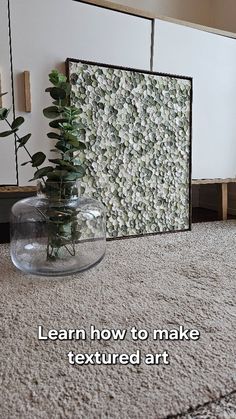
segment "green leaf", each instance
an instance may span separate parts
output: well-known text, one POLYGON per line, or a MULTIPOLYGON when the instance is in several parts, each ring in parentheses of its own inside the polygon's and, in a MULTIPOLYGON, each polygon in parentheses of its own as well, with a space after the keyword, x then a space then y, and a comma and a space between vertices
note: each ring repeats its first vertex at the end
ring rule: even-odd
POLYGON ((61 112, 59 111, 58 107, 54 106, 50 106, 50 107, 45 108, 43 111, 44 116, 50 119, 58 118, 59 117, 61 112))
POLYGON ((58 72, 58 70, 54 70, 56 69, 52 70, 50 74, 49 75, 49 80, 52 84, 56 86, 60 83, 66 82, 67 80, 66 76, 61 73, 58 72))
MULTIPOLYGON (((85 172, 85 170, 83 166, 79 165, 71 165, 69 162, 68 166, 68 170, 67 173, 62 177, 67 179, 65 180, 75 180, 84 176, 85 172)), ((60 169, 59 171, 61 172, 60 169)), ((63 172, 65 172, 64 170, 63 172)))
POLYGON ((58 141, 55 146, 58 150, 62 151, 63 153, 68 150, 68 145, 65 144, 64 141, 58 141))
POLYGON ((50 149, 50 152, 54 152, 59 153, 58 149, 50 149))
POLYGON ((76 148, 71 148, 64 152, 65 155, 71 154, 78 151, 78 148, 74 147, 76 148))
POLYGON ((77 147, 79 143, 80 142, 76 139, 74 140, 70 139, 72 140, 68 140, 68 144, 69 144, 75 148, 77 148, 77 147))
POLYGON ((63 122, 65 123, 59 123, 59 127, 62 129, 64 129, 62 130, 66 132, 70 132, 74 131, 74 127, 72 126, 73 125, 67 122, 63 122))
POLYGON ((81 165, 75 165, 74 168, 76 169, 76 173, 80 176, 78 177, 83 177, 85 174, 85 170, 83 166, 81 165))
POLYGON ((53 132, 51 132, 47 134, 47 137, 51 139, 56 139, 60 140, 61 138, 62 137, 58 134, 53 132))
POLYGON ((48 179, 52 180, 56 180, 59 179, 64 178, 68 175, 68 171, 64 170, 54 169, 52 172, 48 173, 48 179))
POLYGON ((62 159, 49 159, 49 161, 59 166, 65 167, 66 169, 72 171, 76 171, 77 173, 77 169, 76 166, 72 164, 68 161, 66 161, 62 159))
POLYGON ((53 88, 54 87, 49 87, 45 89, 45 92, 51 92, 51 91, 53 88))
POLYGON ((65 180, 69 180, 73 181, 77 179, 78 177, 76 172, 68 172, 67 177, 66 175, 65 180))
POLYGON ((59 74, 58 70, 54 70, 56 69, 52 70, 50 74, 49 75, 49 80, 52 84, 57 85, 59 80, 59 74))
POLYGON ((60 88, 61 87, 54 87, 52 88, 51 88, 50 92, 50 96, 55 100, 60 100, 58 99, 62 100, 66 98, 66 94, 65 90, 60 88))
POLYGON ((60 128, 60 125, 59 124, 67 122, 67 120, 65 119, 59 119, 57 120, 51 121, 49 124, 50 127, 53 128, 58 128, 56 129, 60 128))
POLYGON ((67 78, 64 74, 60 73, 58 73, 58 79, 59 83, 62 83, 67 82, 67 78))
POLYGON ((1 108, 0 111, 0 120, 2 120, 6 119, 10 111, 10 109, 5 108, 1 108))
POLYGON ((50 162, 54 164, 60 164, 60 159, 56 158, 57 159, 49 159, 49 163, 50 162))
POLYGON ((23 137, 18 139, 17 142, 18 144, 19 142, 18 148, 23 147, 27 142, 31 136, 31 133, 28 134, 23 137))
POLYGON ((65 139, 67 140, 78 141, 78 140, 77 136, 72 134, 73 133, 67 132, 65 135, 65 139))
POLYGON ((78 143, 78 150, 85 150, 86 148, 86 144, 80 141, 78 143))
POLYGON ((48 176, 49 173, 53 171, 53 168, 51 166, 48 166, 44 167, 40 169, 39 169, 34 173, 34 177, 31 179, 29 180, 34 180, 44 177, 44 176, 48 176))
POLYGON ((74 161, 77 165, 81 164, 82 166, 82 160, 77 156, 79 155, 75 156, 69 160, 72 162, 73 162, 74 165, 74 161))
POLYGON ((18 127, 24 123, 24 118, 20 116, 21 117, 17 117, 13 122, 11 125, 11 126, 13 130, 18 128, 18 127))
POLYGON ((30 161, 28 161, 23 163, 22 162, 21 166, 24 166, 30 163, 33 163, 30 161))
POLYGON ((66 95, 70 95, 69 94, 71 90, 71 87, 69 83, 67 82, 58 82, 56 86, 57 87, 49 87, 45 89, 45 92, 49 92, 50 93, 54 90, 52 89, 58 88, 63 90, 64 92, 65 90, 66 95))
POLYGON ((32 157, 32 167, 37 167, 41 165, 45 160, 46 159, 46 155, 42 152, 39 152, 35 153, 32 157))
POLYGON ((60 101, 58 100, 52 101, 53 105, 63 107, 67 105, 68 101, 67 97, 66 99, 60 100, 60 101))
POLYGON ((71 87, 69 83, 65 81, 64 82, 60 82, 60 85, 59 85, 61 89, 63 89, 66 93, 68 96, 71 90, 71 87))
POLYGON ((10 131, 9 129, 9 131, 5 131, 0 133, 0 137, 6 137, 14 133, 16 131, 12 130, 10 131))
POLYGON ((73 140, 72 137, 69 141, 68 139, 68 143, 72 146, 78 150, 82 150, 86 149, 86 147, 85 143, 84 143, 80 141, 78 141, 78 140, 75 136, 73 140))

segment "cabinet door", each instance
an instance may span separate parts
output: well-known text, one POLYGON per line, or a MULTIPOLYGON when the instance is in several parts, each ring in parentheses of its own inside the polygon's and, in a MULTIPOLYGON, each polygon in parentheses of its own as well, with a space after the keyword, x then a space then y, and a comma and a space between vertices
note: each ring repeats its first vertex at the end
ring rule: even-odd
MULTIPOLYGON (((8 25, 8 0, 1 0, 0 5, 0 72, 1 92, 8 92, 8 95, 6 95, 1 98, 3 107, 11 107, 12 103, 11 77, 10 56, 8 25)), ((8 137, 0 138, 0 185, 16 185, 17 180, 16 177, 16 164, 15 147, 14 136, 8 137)), ((8 130, 8 127, 4 121, 0 121, 0 131, 8 130)), ((12 119, 12 114, 10 114, 8 119, 12 119)))
MULTIPOLYGON (((25 132, 32 132, 32 140, 29 144, 32 153, 41 150, 49 156, 49 151, 52 145, 46 136, 48 130, 48 121, 42 116, 42 109, 51 104, 49 95, 45 92, 45 88, 49 86, 48 73, 54 68, 64 71, 64 63, 67 57, 142 69, 150 69, 151 20, 137 17, 69 0, 11 0, 12 44, 14 59, 14 74, 16 111, 22 114, 23 107, 22 98, 21 74, 25 70, 29 70, 31 75, 32 114, 23 114, 27 121, 24 128, 25 132)), ((23 166, 19 171, 20 185, 26 185, 33 172, 29 166, 23 166)), ((26 161, 26 156, 23 149, 19 153, 20 162, 26 161)))
POLYGON ((236 177, 236 115, 235 108, 236 86, 236 40, 225 37, 167 22, 156 20, 155 27, 154 70, 158 71, 190 76, 193 76, 193 137, 192 178, 221 178, 236 177))

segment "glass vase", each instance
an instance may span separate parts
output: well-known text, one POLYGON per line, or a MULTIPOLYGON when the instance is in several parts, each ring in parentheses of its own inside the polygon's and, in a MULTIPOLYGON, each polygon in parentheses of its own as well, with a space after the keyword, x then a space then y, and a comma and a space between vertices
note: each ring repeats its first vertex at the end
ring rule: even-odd
POLYGON ((106 221, 104 206, 95 199, 80 196, 78 182, 47 182, 39 181, 37 188, 37 196, 24 199, 13 205, 11 212, 11 257, 14 265, 22 271, 37 275, 54 276, 60 276, 69 275, 89 269, 101 261, 105 255, 106 243, 106 221))

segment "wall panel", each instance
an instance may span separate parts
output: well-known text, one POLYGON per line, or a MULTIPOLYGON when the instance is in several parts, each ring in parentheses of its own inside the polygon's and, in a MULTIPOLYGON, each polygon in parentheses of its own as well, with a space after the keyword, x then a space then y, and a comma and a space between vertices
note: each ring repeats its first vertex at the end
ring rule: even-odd
MULTIPOLYGON (((104 9, 70 0, 11 0, 12 30, 12 36, 14 67, 14 75, 16 98, 16 111, 22 113, 23 108, 22 99, 22 74, 23 70, 30 70, 31 76, 32 113, 23 115, 28 119, 25 128, 25 132, 32 132, 31 151, 35 152, 41 149, 48 155, 51 145, 46 136, 48 129, 48 122, 42 115, 42 109, 50 104, 50 99, 44 91, 48 84, 48 74, 53 67, 64 71, 64 62, 67 57, 101 62, 143 69, 150 69, 151 20, 141 18, 104 9)), ((26 185, 32 174, 32 169, 27 166, 20 169, 20 185, 26 185)), ((23 150, 19 155, 20 162, 25 161, 25 154, 23 150)))
POLYGON ((189 76, 193 76, 193 146, 192 177, 197 178, 236 177, 236 109, 235 105, 236 89, 236 40, 167 22, 156 20, 155 29, 154 70, 189 76))
MULTIPOLYGON (((8 0, 1 0, 0 5, 0 68, 1 88, 2 92, 8 92, 8 95, 2 97, 2 106, 8 108, 12 106, 11 74, 10 59, 10 52, 8 22, 8 0)), ((17 180, 16 177, 15 146, 14 141, 14 137, 0 138, 0 185, 16 185, 17 180)), ((0 122, 0 130, 3 131, 8 129, 7 125, 3 122, 0 122)), ((9 116, 10 119, 12 117, 12 113, 9 116)))

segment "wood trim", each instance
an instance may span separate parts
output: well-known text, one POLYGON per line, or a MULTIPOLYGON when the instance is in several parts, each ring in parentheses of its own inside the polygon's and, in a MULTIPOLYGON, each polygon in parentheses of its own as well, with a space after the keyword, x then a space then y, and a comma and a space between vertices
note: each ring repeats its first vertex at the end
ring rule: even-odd
POLYGON ((192 186, 215 185, 217 189, 217 194, 218 198, 217 199, 218 203, 217 208, 218 206, 218 216, 219 220, 223 220, 223 221, 227 220, 228 208, 228 184, 231 183, 236 183, 236 179, 232 178, 224 179, 219 179, 215 178, 217 179, 205 179, 193 180, 192 182, 192 186))
POLYGON ((226 37, 236 39, 236 33, 223 30, 208 26, 206 26, 187 21, 177 19, 169 17, 163 16, 157 16, 154 18, 161 20, 177 24, 195 29, 203 31, 217 35, 226 37))
POLYGON ((223 220, 227 220, 228 206, 228 184, 222 184, 221 187, 222 206, 222 218, 223 220))
POLYGON ((30 78, 30 73, 29 71, 25 71, 23 72, 24 78, 24 85, 25 103, 25 112, 31 113, 31 95, 30 78))
POLYGON ((196 185, 211 184, 221 184, 236 183, 236 178, 224 178, 226 179, 220 178, 217 178, 213 179, 193 179, 192 181, 192 185, 196 185))
MULTIPOLYGON (((36 192, 36 186, 0 186, 0 195, 7 193, 21 193, 36 192)), ((236 178, 229 178, 225 179, 218 178, 214 179, 193 179, 191 183, 193 185, 212 184, 218 184, 236 183, 236 178)))
POLYGON ((8 198, 13 195, 17 197, 19 195, 24 194, 24 195, 29 193, 30 194, 36 194, 36 187, 34 186, 27 186, 23 187, 15 186, 3 186, 5 187, 0 187, 0 198, 8 198))
POLYGON ((219 197, 219 204, 218 209, 219 219, 224 221, 227 220, 228 206, 228 185, 227 183, 223 183, 218 185, 219 197))
POLYGON ((105 8, 121 12, 128 14, 137 16, 150 19, 154 19, 155 17, 152 13, 144 10, 142 10, 124 5, 113 2, 112 2, 105 0, 79 0, 79 2, 105 8))
POLYGON ((139 9, 119 4, 114 2, 115 3, 105 0, 78 0, 82 3, 89 4, 97 6, 133 15, 140 17, 151 19, 158 19, 169 22, 189 27, 211 33, 226 37, 232 38, 236 38, 236 33, 223 30, 198 24, 191 22, 177 19, 161 15, 158 15, 154 13, 139 9))

